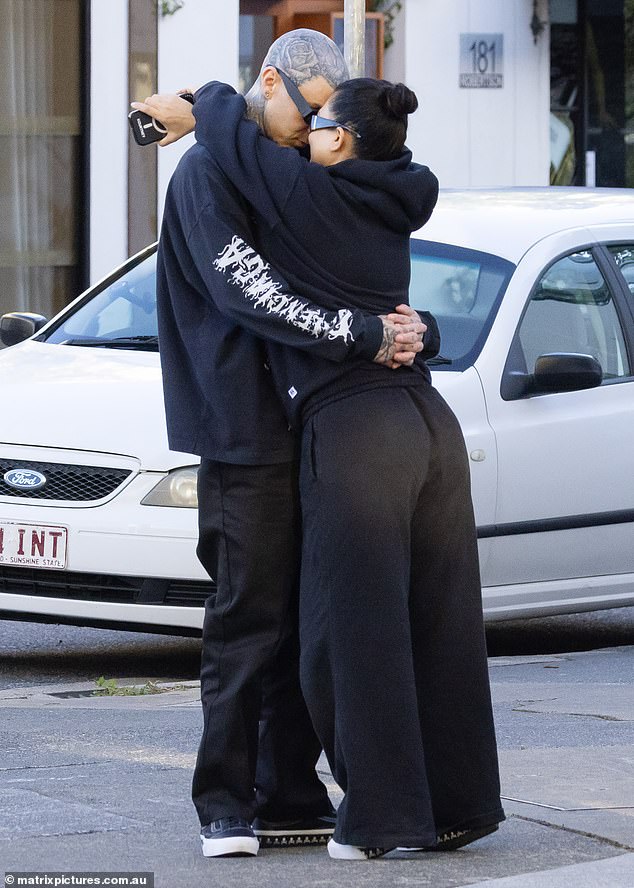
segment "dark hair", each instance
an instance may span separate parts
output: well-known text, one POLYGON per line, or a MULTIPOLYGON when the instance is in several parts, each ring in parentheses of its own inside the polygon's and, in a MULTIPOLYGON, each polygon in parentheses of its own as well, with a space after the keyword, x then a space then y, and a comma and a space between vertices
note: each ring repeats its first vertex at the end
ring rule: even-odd
POLYGON ((386 81, 367 78, 356 78, 338 85, 329 102, 333 118, 338 122, 351 128, 360 138, 354 140, 354 150, 358 158, 370 160, 390 160, 400 156, 404 148, 407 131, 407 117, 418 108, 418 100, 413 91, 401 83, 395 84, 386 81))

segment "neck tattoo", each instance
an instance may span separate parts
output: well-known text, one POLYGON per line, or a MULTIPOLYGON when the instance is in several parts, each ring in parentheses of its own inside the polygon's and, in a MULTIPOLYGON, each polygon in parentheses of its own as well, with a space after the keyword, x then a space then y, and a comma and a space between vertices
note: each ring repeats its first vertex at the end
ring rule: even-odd
POLYGON ((247 106, 246 117, 251 120, 255 121, 262 131, 266 134, 265 119, 265 100, 261 92, 252 90, 245 96, 247 106))

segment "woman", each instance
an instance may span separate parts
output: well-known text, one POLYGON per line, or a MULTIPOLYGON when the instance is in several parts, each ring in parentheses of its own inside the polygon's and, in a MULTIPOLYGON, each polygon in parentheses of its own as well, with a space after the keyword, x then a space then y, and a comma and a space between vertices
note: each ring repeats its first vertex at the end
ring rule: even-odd
MULTIPOLYGON (((269 362, 291 422, 302 430, 301 488, 304 521, 300 617, 302 685, 311 716, 335 777, 344 793, 329 854, 340 859, 364 859, 400 846, 449 850, 492 832, 502 818, 482 616, 476 539, 464 442, 456 419, 432 385, 423 361, 391 372, 363 360, 334 364, 296 350, 269 344, 269 362)), ((292 149, 279 148, 244 118, 244 100, 223 84, 209 84, 196 94, 196 135, 254 211, 261 251, 297 292, 332 310, 358 307, 383 315, 407 300, 409 280, 409 235, 429 218, 437 197, 437 181, 427 168, 414 165, 404 146, 408 115, 418 106, 415 95, 401 84, 361 79, 342 84, 310 123, 311 164, 292 149)), ((226 263, 221 255, 211 258, 219 274, 230 276, 236 286, 254 285, 250 269, 226 263)), ((294 84, 278 72, 291 98, 294 84)))

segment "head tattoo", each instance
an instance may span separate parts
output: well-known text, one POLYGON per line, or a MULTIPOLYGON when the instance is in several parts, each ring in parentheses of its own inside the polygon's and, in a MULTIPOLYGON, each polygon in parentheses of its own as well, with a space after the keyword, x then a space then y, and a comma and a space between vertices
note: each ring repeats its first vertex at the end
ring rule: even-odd
POLYGON ((347 67, 342 55, 336 44, 323 33, 308 29, 296 29, 281 36, 270 47, 262 67, 273 66, 280 68, 299 86, 320 75, 334 88, 349 78, 347 67))
MULTIPOLYGON (((283 70, 298 87, 317 77, 323 77, 334 90, 341 83, 349 79, 348 69, 340 50, 334 42, 324 34, 310 29, 298 29, 282 34, 271 46, 262 66, 262 70, 268 66, 273 66, 283 70)), ((259 76, 245 97, 247 104, 247 116, 255 121, 266 134, 265 107, 265 98, 262 92, 259 76)))

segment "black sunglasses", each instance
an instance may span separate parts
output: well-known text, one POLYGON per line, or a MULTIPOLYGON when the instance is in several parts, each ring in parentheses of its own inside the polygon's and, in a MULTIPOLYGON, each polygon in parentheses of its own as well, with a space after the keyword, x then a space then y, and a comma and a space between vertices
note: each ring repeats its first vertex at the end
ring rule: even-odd
POLYGON ((275 68, 283 82, 289 96, 292 100, 304 121, 308 124, 315 111, 301 93, 298 87, 284 71, 276 67, 275 68))
POLYGON ((360 134, 350 127, 333 120, 319 116, 318 114, 313 114, 310 121, 309 127, 311 132, 318 130, 332 128, 336 128, 340 127, 350 133, 358 139, 361 138, 360 134))

